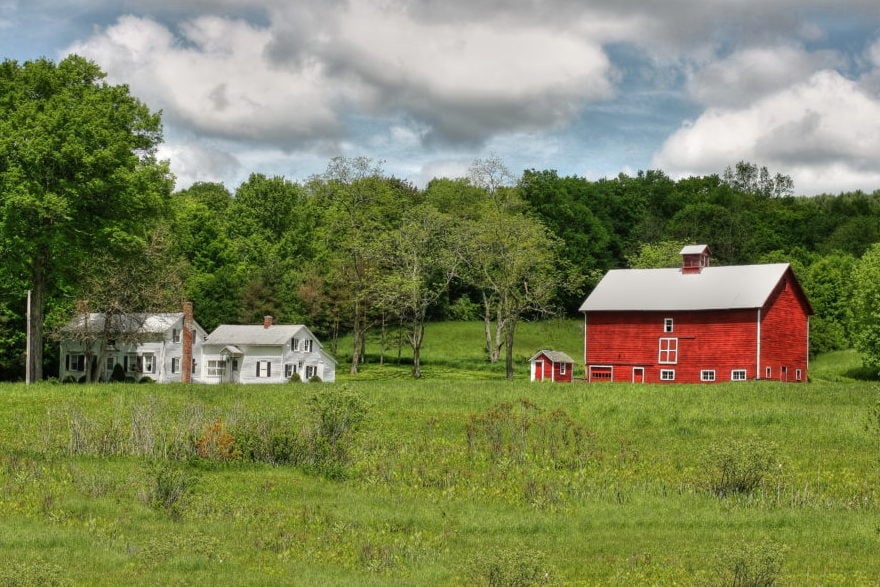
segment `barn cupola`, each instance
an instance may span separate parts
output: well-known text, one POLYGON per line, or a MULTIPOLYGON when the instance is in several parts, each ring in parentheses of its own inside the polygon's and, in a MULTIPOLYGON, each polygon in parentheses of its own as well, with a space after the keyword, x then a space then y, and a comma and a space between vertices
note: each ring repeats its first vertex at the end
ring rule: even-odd
POLYGON ((701 273, 703 269, 709 266, 709 260, 711 253, 707 245, 690 245, 684 247, 679 254, 682 256, 682 274, 697 274, 701 273))

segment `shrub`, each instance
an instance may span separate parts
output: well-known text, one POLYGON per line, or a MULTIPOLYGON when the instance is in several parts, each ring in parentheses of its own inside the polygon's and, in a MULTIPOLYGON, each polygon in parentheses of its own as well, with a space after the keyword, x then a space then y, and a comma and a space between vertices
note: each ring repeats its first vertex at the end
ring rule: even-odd
POLYGON ((781 544, 768 540, 745 540, 721 548, 715 556, 721 576, 721 584, 736 587, 770 587, 775 585, 781 570, 786 547, 781 544))
POLYGON ((301 383, 302 379, 299 373, 293 373, 288 380, 288 383, 301 383))
POLYGON ((140 384, 148 384, 155 383, 155 380, 147 376, 145 376, 140 378, 137 382, 140 384))
POLYGON ((218 417, 207 427, 199 438, 194 443, 197 454, 202 458, 210 460, 221 461, 227 461, 232 460, 238 457, 238 453, 235 449, 235 438, 227 431, 222 422, 221 418, 218 417))
POLYGON ((124 382, 126 378, 125 372, 123 366, 117 362, 114 366, 110 376, 110 382, 124 382))
POLYGON ((771 443, 758 440, 731 440, 721 445, 711 447, 703 457, 705 473, 710 490, 721 496, 751 492, 762 484, 777 464, 775 446, 771 443))
POLYGON ((147 467, 147 486, 141 496, 143 501, 155 509, 164 511, 170 516, 175 519, 179 518, 183 507, 197 480, 197 479, 181 467, 173 465, 170 461, 158 460, 150 463, 147 467))
POLYGON ((350 450, 354 434, 366 416, 366 404, 360 395, 343 386, 313 396, 309 403, 309 408, 311 423, 305 434, 305 443, 308 448, 305 465, 314 467, 318 471, 330 478, 344 478, 346 467, 350 459, 350 450))
POLYGON ((539 585, 551 585, 555 583, 554 574, 544 555, 539 553, 521 548, 507 548, 486 554, 477 558, 471 565, 468 584, 490 587, 525 587, 539 585))
POLYGON ((322 383, 322 380, 318 375, 314 375, 308 379, 309 384, 310 383, 322 383))

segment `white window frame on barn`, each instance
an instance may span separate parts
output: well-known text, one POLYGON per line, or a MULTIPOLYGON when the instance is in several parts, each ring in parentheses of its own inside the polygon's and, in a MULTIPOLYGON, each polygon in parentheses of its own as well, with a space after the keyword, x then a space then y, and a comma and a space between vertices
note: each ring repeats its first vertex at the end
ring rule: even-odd
POLYGON ((664 337, 659 339, 658 359, 658 363, 663 364, 677 364, 678 348, 678 338, 668 338, 664 337))
POLYGON ((701 370, 701 374, 700 376, 702 382, 714 382, 716 379, 716 370, 701 370))
POLYGON ((796 381, 801 381, 802 379, 802 370, 798 368, 798 369, 795 370, 795 377, 796 381))
POLYGON ((674 369, 660 369, 660 381, 675 381, 676 374, 674 369))
POLYGON ((664 321, 664 327, 663 332, 666 333, 672 333, 674 330, 674 322, 673 318, 665 318, 664 321))
POLYGON ((731 381, 747 381, 747 369, 735 369, 731 371, 731 381))
POLYGON ((565 375, 566 373, 566 363, 560 363, 560 367, 559 371, 560 375, 565 375))
POLYGON ((765 369, 765 379, 772 379, 772 367, 768 365, 765 369))

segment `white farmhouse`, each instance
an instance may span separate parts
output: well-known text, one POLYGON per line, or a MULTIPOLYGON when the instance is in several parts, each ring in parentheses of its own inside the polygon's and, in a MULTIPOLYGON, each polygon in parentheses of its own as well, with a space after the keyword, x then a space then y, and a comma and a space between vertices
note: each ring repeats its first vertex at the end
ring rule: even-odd
POLYGON ((199 369, 198 362, 206 332, 192 317, 192 305, 186 302, 182 312, 166 313, 109 315, 102 313, 88 313, 82 306, 76 317, 61 330, 59 378, 63 381, 67 379, 85 380, 89 371, 93 381, 109 381, 115 366, 120 365, 126 378, 138 380, 147 377, 158 382, 188 382, 199 369), (188 363, 188 372, 184 368, 188 363))
POLYGON ((266 316, 262 325, 220 325, 205 339, 202 349, 202 362, 198 380, 207 383, 233 382, 238 383, 284 383, 296 374, 305 383, 315 376, 324 382, 334 382, 335 376, 336 360, 327 353, 313 333, 304 325, 274 325, 271 316, 266 316))

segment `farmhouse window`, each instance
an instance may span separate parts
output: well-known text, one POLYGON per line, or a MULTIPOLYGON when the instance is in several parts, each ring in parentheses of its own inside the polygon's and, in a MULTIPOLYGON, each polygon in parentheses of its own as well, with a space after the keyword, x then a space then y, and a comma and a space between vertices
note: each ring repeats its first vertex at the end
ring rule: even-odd
POLYGON ((678 338, 659 338, 659 353, 658 362, 661 364, 677 364, 678 338))
POLYGON ((112 372, 114 367, 115 362, 113 357, 111 356, 107 357, 105 367, 107 372, 112 372))
POLYGON ((664 321, 664 327, 663 332, 666 333, 672 333, 674 329, 674 322, 672 318, 665 318, 664 321))
POLYGON ((311 339, 304 339, 303 342, 303 351, 306 352, 312 352, 313 350, 313 340, 311 339))
POLYGON ((716 374, 715 370, 701 370, 701 381, 706 382, 714 382, 716 379, 716 374))
POLYGON ((317 375, 317 366, 309 365, 305 367, 305 376, 307 380, 317 375))
POLYGON ((180 372, 180 358, 178 357, 173 357, 171 360, 171 373, 174 374, 180 372))
POLYGON ((195 374, 197 370, 197 363, 196 359, 192 359, 191 366, 191 373, 195 374))
POLYGON ((181 332, 179 329, 172 329, 172 343, 178 343, 180 342, 180 338, 181 332))
POLYGON ((745 369, 736 369, 731 371, 731 381, 745 381, 747 378, 747 373, 745 369))
POLYGON ((291 350, 294 351, 298 351, 299 349, 299 339, 295 337, 291 339, 291 350))
POLYGON ((137 362, 138 372, 145 373, 154 373, 155 369, 155 355, 152 353, 146 353, 146 354, 139 356, 137 362))
POLYGON ((660 381, 675 381, 675 370, 671 369, 662 369, 660 372, 660 381))
POLYGON ((67 371, 85 371, 85 354, 67 354, 67 371))
POLYGON ((284 374, 285 378, 290 378, 294 374, 298 373, 298 365, 295 363, 288 363, 284 365, 285 370, 284 374))
POLYGON ((271 361, 256 361, 256 377, 261 378, 266 378, 271 377, 271 361))
POLYGON ((226 363, 224 360, 209 360, 207 363, 207 376, 221 376, 225 373, 226 363))

